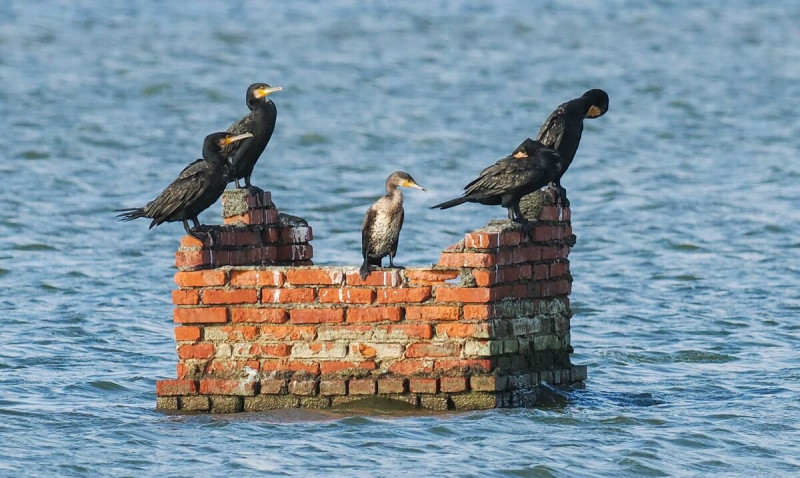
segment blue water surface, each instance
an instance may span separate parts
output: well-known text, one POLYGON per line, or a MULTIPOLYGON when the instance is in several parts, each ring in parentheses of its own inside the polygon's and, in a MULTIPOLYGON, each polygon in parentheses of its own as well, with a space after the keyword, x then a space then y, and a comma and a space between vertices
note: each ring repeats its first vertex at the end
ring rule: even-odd
MULTIPOLYGON (((8 0, 0 3, 0 317, 0 475, 5 476, 281 476, 788 476, 800 473, 800 160, 800 3, 793 1, 660 2, 604 1, 255 2, 85 2, 8 0), (580 150, 563 182, 571 198, 577 244, 572 252, 574 362, 590 366, 586 389, 572 391, 550 408, 427 415, 288 411, 230 416, 173 416, 155 411, 155 380, 175 375, 170 300, 173 255, 183 228, 173 223, 148 231, 146 222, 116 223, 113 209, 145 204, 199 155, 203 136, 226 127, 246 112, 243 92, 256 80, 285 87, 274 97, 279 113, 275 135, 254 172, 253 183, 269 190, 280 210, 308 218, 314 228, 315 261, 324 264, 358 263, 361 219, 391 171, 405 169, 430 191, 409 191, 398 263, 424 264, 436 261, 440 250, 504 210, 468 204, 443 213, 427 207, 459 194, 461 186, 537 130, 555 106, 592 88, 605 88, 611 99, 608 115, 587 122, 580 150)), ((219 204, 200 216, 207 223, 219 222, 219 204)))

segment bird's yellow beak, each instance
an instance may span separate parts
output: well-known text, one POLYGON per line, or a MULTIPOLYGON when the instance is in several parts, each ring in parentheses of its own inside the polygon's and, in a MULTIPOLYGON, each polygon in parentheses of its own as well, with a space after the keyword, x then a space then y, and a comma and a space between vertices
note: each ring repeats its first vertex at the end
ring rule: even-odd
POLYGON ((519 159, 523 159, 528 157, 527 153, 526 152, 521 150, 513 154, 513 157, 519 159))
POLYGON ((589 109, 586 115, 587 118, 595 118, 600 116, 604 113, 603 112, 599 107, 592 105, 589 109))
POLYGON ((274 87, 265 87, 259 88, 254 91, 254 98, 260 99, 265 97, 275 92, 282 91, 282 87, 278 86, 274 87))
POLYGON ((229 136, 227 137, 222 141, 224 145, 229 145, 236 142, 241 141, 241 140, 253 137, 253 134, 248 132, 243 134, 233 136, 229 136))
POLYGON ((407 187, 418 189, 424 191, 427 189, 423 187, 415 182, 411 180, 405 180, 402 184, 402 186, 407 187))

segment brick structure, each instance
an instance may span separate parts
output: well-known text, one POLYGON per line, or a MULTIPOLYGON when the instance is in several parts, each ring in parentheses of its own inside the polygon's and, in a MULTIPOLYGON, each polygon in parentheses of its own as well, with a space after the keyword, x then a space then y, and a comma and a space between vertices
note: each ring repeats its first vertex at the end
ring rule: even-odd
POLYGON ((178 289, 173 292, 175 331, 178 358, 177 379, 157 382, 157 408, 221 413, 293 407, 322 408, 372 397, 387 397, 430 409, 471 409, 534 405, 539 384, 567 385, 581 383, 586 377, 586 366, 571 365, 569 293, 571 289, 568 254, 573 243, 569 209, 557 207, 546 193, 536 212, 532 238, 524 241, 519 227, 506 221, 491 222, 486 228, 466 234, 464 240, 444 250, 436 266, 376 271, 361 281, 357 267, 312 266, 311 228, 300 218, 279 214, 267 192, 252 193, 228 190, 223 197, 224 225, 209 228, 214 241, 184 237, 176 257, 178 289))

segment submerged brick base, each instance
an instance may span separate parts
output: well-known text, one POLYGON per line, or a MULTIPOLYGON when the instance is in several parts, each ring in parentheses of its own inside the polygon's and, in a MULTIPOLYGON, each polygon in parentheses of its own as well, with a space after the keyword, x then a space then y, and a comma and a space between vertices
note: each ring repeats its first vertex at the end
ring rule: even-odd
POLYGON ((180 271, 174 277, 179 288, 173 292, 175 331, 178 356, 177 379, 157 382, 158 409, 224 413, 293 407, 324 408, 373 397, 391 398, 429 409, 474 409, 534 405, 539 384, 570 385, 586 380, 586 367, 571 365, 569 293, 571 289, 568 254, 573 242, 569 209, 555 206, 546 194, 530 239, 523 240, 519 227, 503 220, 466 235, 463 241, 443 251, 437 266, 375 271, 362 281, 355 267, 312 267, 311 229, 300 219, 278 214, 267 193, 226 192, 223 202, 227 225, 213 227, 214 246, 186 237, 175 259, 180 271))

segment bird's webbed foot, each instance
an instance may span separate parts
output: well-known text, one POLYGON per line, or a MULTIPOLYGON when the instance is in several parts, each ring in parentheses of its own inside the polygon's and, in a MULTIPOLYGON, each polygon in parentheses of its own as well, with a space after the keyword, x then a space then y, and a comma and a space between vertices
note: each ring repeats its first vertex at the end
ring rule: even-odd
POLYGON ((206 226, 201 225, 197 219, 192 219, 193 223, 193 227, 189 228, 188 223, 184 220, 184 227, 188 235, 195 238, 204 243, 207 237, 209 243, 209 247, 214 247, 215 244, 213 235, 210 230, 204 230, 206 226))
POLYGON ((559 184, 554 184, 556 204, 560 205, 563 207, 569 207, 570 203, 566 195, 566 189, 559 184))
POLYGON ((243 189, 243 188, 240 183, 238 178, 234 179, 235 188, 238 189, 243 189))
POLYGON ((521 224, 526 237, 531 238, 532 236, 532 227, 528 219, 523 215, 521 211, 518 202, 513 208, 514 213, 514 217, 512 219, 515 223, 521 224))

